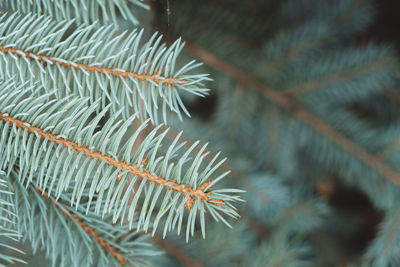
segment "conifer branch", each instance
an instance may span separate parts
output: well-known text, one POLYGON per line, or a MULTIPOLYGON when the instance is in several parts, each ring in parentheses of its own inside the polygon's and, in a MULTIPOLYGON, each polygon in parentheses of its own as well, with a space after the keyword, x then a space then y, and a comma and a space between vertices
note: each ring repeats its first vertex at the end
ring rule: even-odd
POLYGON ((354 143, 343 135, 311 113, 298 103, 284 95, 281 94, 264 85, 255 77, 246 73, 232 65, 219 59, 209 52, 198 46, 192 43, 187 43, 186 50, 210 66, 223 72, 234 78, 240 82, 246 84, 262 93, 273 103, 289 112, 302 121, 333 141, 337 145, 343 148, 344 150, 358 158, 359 160, 379 173, 395 184, 400 186, 400 174, 384 163, 379 157, 368 152, 358 145, 354 143))
POLYGON ((83 197, 83 191, 88 190, 89 207, 95 204, 95 213, 105 215, 112 212, 114 223, 120 219, 123 223, 126 215, 130 228, 134 221, 135 210, 139 209, 138 229, 148 230, 150 223, 154 222, 153 233, 162 217, 168 216, 164 229, 164 235, 176 227, 180 231, 185 210, 189 211, 187 234, 194 233, 195 218, 200 210, 201 229, 205 235, 205 211, 209 210, 214 219, 220 220, 229 225, 220 213, 233 217, 239 216, 231 202, 241 201, 238 195, 231 195, 243 191, 234 189, 213 189, 215 184, 226 176, 228 172, 220 174, 214 179, 210 179, 224 161, 218 161, 216 156, 208 163, 202 163, 208 153, 204 152, 207 143, 196 153, 192 153, 197 147, 198 141, 188 149, 182 149, 185 143, 179 142, 180 134, 165 149, 163 155, 158 154, 168 130, 160 134, 158 131, 162 125, 155 128, 147 134, 144 140, 137 140, 141 133, 147 127, 147 123, 142 123, 131 137, 126 136, 128 127, 138 118, 134 115, 125 121, 118 121, 118 112, 99 129, 99 122, 108 111, 107 108, 89 120, 98 103, 88 105, 88 99, 71 98, 62 100, 54 99, 52 93, 44 93, 42 88, 34 88, 9 81, 0 85, 0 130, 2 137, 0 141, 0 165, 5 168, 18 162, 20 168, 20 182, 27 185, 34 180, 41 188, 45 188, 59 198, 69 186, 73 184, 71 204, 78 206, 83 197), (95 198, 99 204, 106 199, 106 205, 91 203, 95 198), (154 218, 157 208, 159 213, 154 218), (127 142, 121 142, 127 137, 127 142))
POLYGON ((153 250, 146 241, 148 236, 139 234, 129 231, 127 225, 116 225, 109 222, 111 218, 98 216, 91 211, 83 212, 88 203, 82 203, 75 211, 65 206, 71 196, 71 191, 67 191, 58 201, 49 193, 32 182, 25 186, 21 184, 18 178, 20 166, 13 165, 8 182, 13 187, 14 195, 14 202, 18 204, 18 216, 17 227, 23 235, 24 239, 29 238, 32 244, 34 251, 40 247, 46 251, 46 257, 51 256, 52 264, 79 266, 88 266, 93 264, 100 266, 120 266, 128 264, 132 266, 148 266, 141 256, 151 253, 157 256, 158 252, 153 250))
POLYGON ((184 45, 179 39, 168 47, 161 43, 161 36, 156 33, 146 42, 142 42, 143 31, 134 31, 128 34, 124 33, 118 33, 118 28, 110 26, 97 28, 95 24, 77 27, 67 38, 63 37, 71 25, 71 21, 54 22, 48 18, 31 15, 21 16, 14 13, 10 15, 6 14, 0 17, 0 61, 3 65, 0 69, 0 76, 4 79, 14 78, 22 82, 31 81, 32 83, 40 81, 47 92, 56 89, 56 96, 60 99, 74 94, 83 97, 89 97, 92 103, 100 99, 99 110, 111 102, 111 114, 123 108, 122 117, 127 118, 137 112, 142 120, 150 118, 153 123, 158 123, 161 114, 163 122, 167 121, 166 115, 168 108, 182 120, 182 112, 190 116, 181 98, 181 93, 190 93, 202 97, 209 93, 202 83, 210 80, 207 74, 188 74, 202 64, 192 61, 179 68, 177 61, 184 45))
MULTIPOLYGON (((210 180, 206 181, 195 189, 184 184, 179 184, 171 179, 167 179, 163 177, 154 175, 148 170, 141 170, 141 167, 135 164, 129 164, 125 162, 116 160, 112 156, 91 150, 84 146, 58 136, 49 132, 47 132, 38 127, 33 126, 26 122, 12 117, 8 115, 5 115, 0 112, 0 121, 8 123, 20 129, 25 130, 32 134, 37 135, 48 141, 64 147, 73 150, 78 154, 82 153, 87 157, 98 160, 99 162, 103 162, 120 170, 120 173, 127 172, 135 176, 139 176, 143 179, 147 179, 150 183, 154 183, 167 189, 182 193, 184 197, 187 195, 189 196, 185 204, 186 207, 189 211, 192 207, 194 202, 198 197, 202 201, 208 202, 212 205, 218 206, 225 205, 224 201, 220 199, 215 199, 211 200, 209 197, 212 189, 208 186, 214 181, 210 180), (210 192, 205 192, 206 187, 210 192)), ((143 159, 142 164, 146 163, 147 159, 143 159)), ((118 181, 120 182, 123 176, 119 176, 118 181)))
POLYGON ((150 75, 145 73, 140 74, 133 72, 122 71, 115 68, 109 68, 104 66, 100 67, 95 66, 87 64, 76 62, 69 62, 65 59, 57 58, 40 54, 36 54, 19 48, 4 47, 0 45, 0 51, 6 55, 9 53, 19 57, 24 57, 31 60, 35 60, 42 63, 46 68, 47 64, 52 64, 61 66, 65 68, 73 68, 76 70, 85 70, 94 73, 104 74, 104 75, 108 74, 115 77, 122 77, 127 79, 132 78, 136 79, 140 81, 146 81, 150 80, 154 82, 173 86, 174 87, 178 84, 183 84, 187 81, 174 78, 163 77, 158 74, 154 74, 150 75))
MULTIPOLYGON (((94 229, 85 224, 81 218, 76 215, 69 209, 65 207, 61 208, 56 200, 45 192, 42 192, 38 186, 32 183, 32 185, 36 191, 48 201, 51 201, 54 206, 61 211, 61 213, 70 219, 73 220, 88 234, 103 248, 105 253, 110 253, 123 267, 129 260, 123 255, 122 255, 120 251, 108 243, 103 239, 100 236, 94 229)), ((15 169, 16 172, 19 173, 19 169, 15 169)))

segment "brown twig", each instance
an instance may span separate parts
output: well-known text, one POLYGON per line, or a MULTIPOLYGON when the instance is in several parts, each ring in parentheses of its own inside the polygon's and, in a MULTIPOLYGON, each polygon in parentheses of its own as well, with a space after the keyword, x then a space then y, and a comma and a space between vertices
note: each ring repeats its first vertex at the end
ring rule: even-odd
POLYGON ((212 192, 205 192, 205 190, 212 182, 210 179, 195 189, 187 185, 180 184, 176 182, 160 176, 155 176, 147 170, 141 170, 140 167, 135 164, 129 164, 123 161, 118 161, 111 156, 106 154, 104 155, 98 151, 93 151, 84 146, 80 146, 76 143, 57 136, 49 132, 47 132, 38 127, 33 126, 26 122, 12 117, 7 114, 0 113, 0 120, 13 125, 16 127, 46 139, 51 142, 73 150, 78 153, 82 153, 87 157, 98 160, 101 162, 105 161, 109 165, 119 168, 121 172, 127 171, 131 174, 146 179, 150 182, 163 186, 169 190, 180 192, 185 196, 189 193, 189 197, 185 204, 186 208, 190 211, 195 199, 199 198, 201 201, 205 201, 216 206, 225 205, 224 200, 214 199, 210 199, 209 196, 212 192))
POLYGON ((114 68, 91 66, 89 64, 85 64, 77 62, 68 62, 60 59, 45 55, 37 54, 22 49, 0 46, 0 51, 7 55, 9 53, 15 55, 19 57, 23 56, 28 59, 37 61, 43 63, 41 64, 47 65, 48 63, 61 66, 65 68, 72 68, 78 70, 83 70, 95 73, 104 74, 108 74, 117 77, 129 78, 130 77, 142 81, 151 80, 158 83, 160 82, 168 85, 175 86, 186 81, 181 81, 176 78, 171 78, 163 77, 158 74, 148 75, 150 74, 140 74, 133 72, 121 71, 114 68))

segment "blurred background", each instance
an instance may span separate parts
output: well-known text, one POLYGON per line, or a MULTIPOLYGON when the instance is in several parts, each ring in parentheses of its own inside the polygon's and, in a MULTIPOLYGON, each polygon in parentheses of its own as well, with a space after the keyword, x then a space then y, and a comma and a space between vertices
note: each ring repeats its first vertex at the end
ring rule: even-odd
POLYGON ((150 25, 171 41, 180 36, 187 42, 186 51, 205 63, 204 67, 214 80, 211 84, 211 95, 204 99, 187 99, 193 119, 178 123, 177 128, 185 129, 187 136, 211 141, 217 150, 227 151, 229 168, 233 170, 230 181, 245 190, 247 203, 242 208, 243 217, 233 230, 212 232, 220 242, 209 240, 199 241, 203 246, 181 244, 177 247, 201 265, 277 266, 399 266, 400 214, 397 205, 399 198, 399 129, 400 101, 398 77, 399 32, 398 1, 385 0, 381 1, 295 1, 231 1, 227 0, 194 2, 182 1, 150 1, 154 17, 150 25))

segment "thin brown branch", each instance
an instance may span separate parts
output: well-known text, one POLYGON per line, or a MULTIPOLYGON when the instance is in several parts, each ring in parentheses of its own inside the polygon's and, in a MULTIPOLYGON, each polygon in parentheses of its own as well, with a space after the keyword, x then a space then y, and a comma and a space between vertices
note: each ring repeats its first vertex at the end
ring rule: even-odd
POLYGON ((321 134, 327 137, 347 152, 357 158, 366 165, 369 166, 377 172, 385 177, 400 187, 400 174, 387 165, 378 157, 370 153, 360 146, 354 143, 342 134, 326 123, 308 111, 302 106, 288 97, 281 94, 264 85, 255 77, 250 75, 230 64, 221 60, 202 48, 192 43, 186 42, 186 50, 210 66, 223 72, 234 78, 240 82, 249 86, 261 92, 268 99, 273 103, 291 113, 300 120, 313 128, 321 134))
POLYGON ((185 266, 192 267, 202 267, 203 265, 197 261, 193 259, 188 255, 171 244, 162 238, 157 236, 153 236, 155 237, 152 237, 153 242, 165 250, 170 256, 174 258, 185 266))
POLYGON ((129 78, 130 77, 138 80, 143 81, 151 80, 158 83, 160 82, 168 85, 175 86, 180 83, 184 83, 186 81, 181 81, 176 78, 172 78, 162 77, 161 75, 157 74, 150 75, 145 73, 141 74, 135 73, 136 72, 121 71, 116 68, 102 67, 93 66, 77 62, 70 62, 49 56, 45 55, 37 54, 22 49, 0 46, 0 51, 7 55, 9 53, 19 57, 23 56, 28 59, 37 61, 41 63, 46 66, 48 63, 61 66, 65 68, 72 68, 78 70, 83 70, 95 73, 104 74, 108 74, 117 77, 129 78))
POLYGON ((106 154, 104 155, 98 151, 93 151, 84 146, 80 146, 76 143, 57 136, 49 132, 47 132, 38 127, 33 126, 26 122, 12 117, 7 114, 0 113, 0 121, 3 121, 23 130, 27 130, 29 133, 37 135, 44 139, 48 138, 48 141, 72 150, 78 153, 82 153, 87 157, 103 162, 116 168, 120 168, 120 172, 128 171, 132 175, 140 177, 143 179, 147 179, 150 183, 154 183, 165 187, 166 189, 176 191, 181 193, 185 196, 189 193, 189 197, 185 205, 189 211, 193 204, 194 200, 198 198, 202 201, 206 201, 215 206, 225 205, 224 200, 209 199, 210 192, 205 192, 205 190, 212 181, 211 179, 194 189, 186 185, 180 184, 172 180, 167 180, 166 178, 159 176, 154 176, 149 170, 141 170, 140 167, 135 164, 129 164, 123 161, 118 161, 111 156, 106 154))

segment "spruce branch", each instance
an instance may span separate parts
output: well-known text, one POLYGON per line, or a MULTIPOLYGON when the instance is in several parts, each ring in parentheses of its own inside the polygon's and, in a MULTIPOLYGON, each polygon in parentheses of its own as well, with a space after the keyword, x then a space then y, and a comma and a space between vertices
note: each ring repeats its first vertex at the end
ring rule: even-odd
POLYGON ((259 91, 269 100, 276 105, 292 114, 297 118, 314 129, 322 135, 327 137, 347 152, 357 158, 366 165, 370 167, 396 185, 400 186, 400 176, 398 172, 390 167, 377 156, 365 150, 359 145, 355 143, 326 123, 311 113, 304 107, 290 98, 273 90, 266 86, 255 77, 218 58, 209 52, 198 46, 192 43, 187 43, 186 50, 210 66, 227 74, 240 82, 249 86, 259 91))
MULTIPOLYGON (((41 191, 39 187, 32 183, 32 185, 38 194, 45 198, 47 201, 51 201, 55 208, 59 209, 63 215, 74 221, 89 235, 103 248, 105 253, 109 253, 123 266, 128 262, 128 258, 122 255, 120 251, 108 243, 103 239, 100 236, 95 230, 86 224, 84 222, 80 217, 76 215, 69 209, 65 207, 61 208, 57 201, 46 193, 41 191)), ((16 171, 18 174, 19 172, 17 169, 16 171)))
POLYGON ((207 95, 208 89, 204 88, 203 82, 210 80, 206 74, 188 74, 192 70, 202 64, 192 61, 178 69, 177 62, 183 45, 179 39, 167 48, 165 44, 161 44, 161 36, 155 33, 147 42, 142 43, 143 31, 134 31, 129 34, 117 34, 117 28, 110 26, 97 29, 95 24, 77 27, 67 38, 63 37, 72 23, 67 21, 57 22, 52 21, 48 18, 31 15, 21 16, 14 13, 9 16, 3 15, 0 19, 0 61, 3 65, 0 69, 0 76, 4 79, 15 77, 22 82, 29 81, 33 82, 40 81, 48 93, 55 87, 57 97, 61 98, 74 94, 84 97, 89 97, 92 103, 100 99, 99 111, 111 102, 111 114, 123 108, 122 116, 126 118, 135 113, 139 113, 143 120, 149 117, 153 123, 158 123, 159 107, 163 117, 163 122, 167 121, 166 114, 168 108, 181 118, 181 111, 190 116, 181 99, 180 93, 186 92, 201 96, 207 95))
POLYGON ((123 222, 126 215, 130 228, 134 220, 134 211, 139 208, 138 230, 148 231, 151 221, 154 221, 153 234, 162 217, 168 216, 164 229, 164 235, 178 226, 178 233, 183 223, 184 206, 189 212, 186 236, 194 232, 195 219, 199 211, 202 231, 205 235, 205 213, 207 209, 215 220, 220 220, 229 225, 220 213, 233 217, 238 216, 232 202, 241 200, 235 194, 242 190, 225 189, 213 190, 215 184, 226 176, 227 171, 213 180, 209 179, 224 161, 217 161, 217 156, 207 165, 203 164, 205 145, 190 159, 190 155, 199 143, 197 142, 188 149, 181 151, 185 143, 179 143, 180 134, 177 135, 171 145, 166 148, 166 153, 160 156, 159 151, 167 131, 159 134, 160 125, 152 130, 143 141, 135 153, 131 155, 136 140, 147 124, 142 124, 126 142, 122 142, 128 128, 137 117, 133 116, 123 122, 117 121, 118 113, 108 120, 102 130, 97 130, 98 123, 107 111, 107 107, 92 119, 87 118, 97 109, 96 103, 88 106, 88 100, 71 98, 63 100, 52 99, 53 93, 44 93, 42 88, 28 87, 9 81, 0 86, 0 129, 2 136, 0 143, 0 166, 8 167, 14 162, 18 162, 21 171, 19 175, 22 183, 27 184, 33 181, 41 188, 48 188, 49 194, 54 188, 54 194, 58 199, 71 183, 74 183, 71 204, 78 206, 83 197, 84 190, 89 190, 89 205, 94 198, 106 201, 104 206, 94 205, 97 214, 104 214, 112 213, 114 223, 119 219, 123 222), (158 214, 151 220, 157 207, 156 203, 160 204, 158 214), (140 195, 144 195, 141 206, 139 199, 140 195), (131 203, 130 199, 133 190, 135 194, 131 203), (9 92, 9 87, 17 87, 9 92))
MULTIPOLYGON (((150 183, 154 183, 167 189, 182 193, 184 196, 188 195, 185 206, 189 211, 192 207, 194 202, 198 197, 202 201, 206 201, 214 205, 219 206, 225 205, 225 201, 218 199, 210 200, 209 196, 212 192, 205 192, 205 189, 208 188, 212 181, 208 181, 198 186, 196 190, 189 186, 185 186, 174 181, 170 181, 163 177, 153 175, 149 170, 142 170, 139 166, 145 167, 147 160, 147 157, 142 160, 140 165, 134 164, 129 164, 123 161, 119 161, 112 157, 111 155, 103 154, 97 151, 76 143, 65 139, 57 135, 45 131, 38 127, 33 126, 26 122, 12 117, 8 115, 3 115, 0 111, 0 120, 22 130, 26 130, 30 133, 40 137, 44 140, 74 151, 78 154, 82 154, 88 158, 97 159, 98 161, 114 167, 120 170, 119 173, 128 173, 134 176, 137 176, 143 179, 147 179, 150 183)), ((117 178, 119 182, 123 179, 122 175, 117 178)))
POLYGON ((58 65, 65 68, 73 68, 76 70, 85 70, 89 72, 103 74, 108 74, 115 77, 131 78, 141 81, 151 80, 153 82, 158 82, 158 81, 162 84, 168 85, 175 86, 179 83, 185 83, 185 81, 180 81, 176 78, 170 78, 162 77, 157 74, 150 75, 146 74, 139 74, 132 72, 119 71, 114 68, 98 67, 87 64, 78 63, 74 64, 73 63, 69 63, 62 59, 52 58, 54 57, 44 55, 36 54, 19 49, 11 48, 10 47, 6 48, 0 45, 0 51, 7 55, 9 53, 19 57, 24 57, 30 60, 36 60, 41 63, 45 66, 48 64, 54 65, 58 65))
POLYGON ((131 6, 132 5, 148 10, 150 8, 141 0, 110 0, 106 1, 102 0, 40 0, 29 0, 25 1, 13 0, 0 0, 0 7, 5 8, 10 8, 14 10, 17 10, 24 14, 33 13, 41 14, 52 17, 56 20, 76 20, 78 25, 85 24, 90 24, 96 21, 99 21, 103 24, 108 24, 112 23, 118 25, 120 16, 124 20, 129 22, 135 25, 139 23, 134 11, 131 6), (118 16, 118 12, 122 15, 118 16))
POLYGON ((128 227, 124 225, 116 225, 109 223, 109 218, 100 218, 91 211, 84 213, 84 207, 89 203, 82 203, 80 207, 75 210, 71 210, 65 205, 71 196, 71 192, 64 194, 57 200, 33 183, 25 187, 19 181, 18 177, 19 171, 18 167, 13 167, 9 179, 9 184, 13 186, 15 194, 15 201, 18 205, 19 216, 18 227, 25 239, 30 239, 34 251, 40 248, 46 250, 46 256, 51 256, 53 267, 56 264, 78 266, 88 266, 94 264, 102 266, 123 266, 129 263, 135 266, 147 266, 146 260, 141 259, 142 256, 155 255, 159 254, 146 243, 146 236, 128 231, 128 227))

